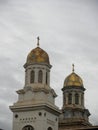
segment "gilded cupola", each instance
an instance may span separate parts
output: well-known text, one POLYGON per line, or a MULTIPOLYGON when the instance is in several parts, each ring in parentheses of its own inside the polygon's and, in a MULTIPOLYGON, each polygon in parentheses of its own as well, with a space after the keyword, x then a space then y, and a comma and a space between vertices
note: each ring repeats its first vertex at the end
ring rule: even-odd
POLYGON ((31 64, 38 63, 36 64, 40 63, 50 65, 48 53, 47 55, 47 52, 46 52, 42 49, 39 47, 39 36, 37 39, 37 47, 35 49, 31 50, 32 51, 28 54, 26 64, 29 65, 27 64, 31 64))
POLYGON ((74 64, 73 66, 72 73, 68 76, 66 77, 64 83, 64 87, 74 86, 77 87, 83 87, 83 82, 80 76, 77 75, 74 71, 74 64))

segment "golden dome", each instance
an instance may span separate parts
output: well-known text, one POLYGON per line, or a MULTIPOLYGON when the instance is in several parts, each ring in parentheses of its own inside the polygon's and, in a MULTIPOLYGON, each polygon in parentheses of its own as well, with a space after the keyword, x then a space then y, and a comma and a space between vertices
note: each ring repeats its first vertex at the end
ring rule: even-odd
POLYGON ((83 82, 81 78, 80 79, 80 75, 79 77, 75 72, 74 74, 74 64, 72 64, 72 73, 68 76, 67 77, 64 82, 64 87, 73 86, 79 87, 83 86, 83 82))
POLYGON ((34 48, 36 49, 30 50, 32 51, 28 54, 27 59, 27 64, 38 63, 43 63, 50 64, 49 59, 49 57, 47 53, 42 49, 38 46, 39 47, 34 48))
POLYGON ((82 80, 76 73, 72 72, 69 76, 68 75, 64 82, 64 87, 70 86, 74 86, 78 87, 81 86, 79 87, 83 86, 83 81, 82 80))

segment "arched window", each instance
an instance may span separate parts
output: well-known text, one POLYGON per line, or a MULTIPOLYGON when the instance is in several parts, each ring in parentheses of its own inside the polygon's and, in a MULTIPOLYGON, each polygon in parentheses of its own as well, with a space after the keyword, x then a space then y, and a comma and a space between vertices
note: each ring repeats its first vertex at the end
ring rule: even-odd
POLYGON ((83 103, 83 93, 81 96, 81 105, 85 105, 83 103))
POLYGON ((28 125, 22 128, 24 129, 21 130, 34 130, 34 128, 30 125, 28 125))
POLYGON ((50 127, 49 126, 47 130, 54 130, 50 127))
POLYGON ((43 73, 41 69, 38 74, 38 82, 41 83, 42 83, 43 75, 43 73))
POLYGON ((71 104, 72 102, 72 95, 73 94, 69 93, 68 98, 68 104, 71 104))
POLYGON ((76 93, 75 96, 75 104, 79 104, 79 94, 76 93))
POLYGON ((46 71, 46 84, 48 84, 48 73, 46 71))
POLYGON ((66 94, 64 92, 63 99, 63 103, 66 104, 66 94))
POLYGON ((30 83, 34 83, 35 75, 35 73, 32 69, 30 76, 30 83))

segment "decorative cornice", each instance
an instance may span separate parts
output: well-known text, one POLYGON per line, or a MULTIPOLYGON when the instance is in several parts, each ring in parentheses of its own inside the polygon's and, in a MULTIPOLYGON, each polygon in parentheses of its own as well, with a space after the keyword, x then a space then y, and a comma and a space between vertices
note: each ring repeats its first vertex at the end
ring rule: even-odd
POLYGON ((50 68, 52 68, 52 65, 45 63, 38 63, 34 62, 36 63, 28 63, 30 64, 26 63, 22 66, 25 68, 26 68, 31 65, 44 65, 50 68))
POLYGON ((85 91, 86 89, 82 86, 79 87, 75 86, 68 86, 64 87, 61 89, 62 91, 67 90, 74 89, 81 90, 85 91))
POLYGON ((20 112, 23 111, 21 112, 26 111, 31 111, 45 109, 47 111, 48 111, 56 115, 62 114, 61 113, 61 111, 55 106, 53 106, 49 104, 44 103, 42 104, 33 105, 21 106, 17 106, 13 105, 15 106, 10 106, 10 109, 14 112, 20 112))

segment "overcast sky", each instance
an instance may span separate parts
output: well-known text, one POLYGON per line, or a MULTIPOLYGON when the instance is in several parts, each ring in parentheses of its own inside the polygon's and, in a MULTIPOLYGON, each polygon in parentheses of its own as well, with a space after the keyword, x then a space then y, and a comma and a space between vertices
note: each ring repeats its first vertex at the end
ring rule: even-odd
POLYGON ((85 105, 89 110, 91 114, 90 118, 90 122, 96 126, 98 123, 98 0, 0 0, 0 127, 6 130, 12 130, 12 113, 9 109, 9 106, 16 102, 18 96, 15 91, 20 89, 24 87, 24 70, 23 66, 26 61, 27 54, 34 48, 36 47, 36 37, 40 35, 40 47, 44 49, 49 55, 52 66, 51 73, 51 87, 53 87, 59 97, 56 100, 56 104, 60 109, 62 106, 62 93, 61 89, 63 86, 64 78, 72 72, 72 63, 76 64, 75 65, 75 72, 83 79, 84 83, 84 87, 86 88, 85 95, 85 105))

